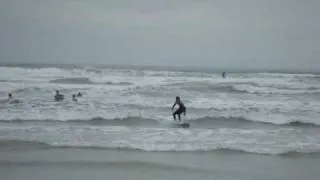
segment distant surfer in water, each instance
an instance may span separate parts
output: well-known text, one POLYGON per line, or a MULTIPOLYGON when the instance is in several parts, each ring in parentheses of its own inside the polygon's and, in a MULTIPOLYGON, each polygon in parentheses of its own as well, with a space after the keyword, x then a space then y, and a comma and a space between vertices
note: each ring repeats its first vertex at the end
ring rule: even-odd
POLYGON ((72 100, 75 102, 77 102, 76 95, 74 93, 72 96, 72 100))
POLYGON ((0 103, 4 103, 15 104, 22 103, 22 101, 18 99, 13 98, 13 96, 10 92, 8 95, 8 99, 3 101, 0 100, 0 103))
POLYGON ((224 71, 222 74, 223 79, 224 78, 226 77, 226 73, 224 71))
POLYGON ((175 121, 176 119, 176 115, 178 115, 178 118, 180 122, 181 120, 181 115, 183 112, 185 116, 186 114, 186 109, 183 102, 181 100, 179 96, 178 97, 177 95, 176 100, 172 107, 172 111, 174 109, 175 105, 179 105, 179 108, 173 113, 173 117, 175 121))
POLYGON ((55 101, 62 101, 64 99, 64 95, 60 94, 61 93, 57 90, 56 89, 56 94, 54 98, 55 98, 55 101))

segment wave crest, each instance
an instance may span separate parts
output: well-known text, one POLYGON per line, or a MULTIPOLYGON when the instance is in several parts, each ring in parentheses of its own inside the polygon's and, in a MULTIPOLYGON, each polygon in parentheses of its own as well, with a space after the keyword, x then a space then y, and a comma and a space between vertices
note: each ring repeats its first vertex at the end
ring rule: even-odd
MULTIPOLYGON (((40 120, 22 119, 4 120, 0 120, 0 123, 66 123, 90 125, 122 125, 135 126, 154 125, 158 125, 164 120, 156 119, 152 119, 136 116, 129 116, 121 118, 114 118, 94 117, 90 119, 70 119, 64 120, 50 119, 40 120)), ((245 127, 250 125, 279 126, 305 127, 320 127, 320 124, 312 123, 310 122, 294 121, 282 123, 278 123, 261 121, 257 121, 247 118, 239 116, 240 117, 234 116, 227 117, 219 116, 203 116, 205 117, 200 117, 193 119, 186 120, 194 125, 204 125, 202 126, 211 125, 214 127, 245 127)))
POLYGON ((244 126, 252 124, 263 125, 283 126, 305 127, 320 127, 320 124, 312 123, 310 122, 294 121, 282 123, 267 122, 263 121, 258 121, 244 117, 238 116, 240 117, 234 116, 226 117, 220 116, 222 117, 208 116, 204 116, 206 117, 201 117, 196 119, 192 119, 189 121, 196 123, 210 124, 219 125, 223 124, 227 126, 231 126, 234 125, 238 126, 242 125, 244 126))
POLYGON ((132 83, 130 82, 118 82, 108 81, 104 83, 98 82, 94 82, 89 79, 90 78, 82 77, 77 77, 73 78, 66 78, 51 80, 50 83, 65 84, 96 84, 113 85, 132 85, 132 83))
POLYGON ((70 145, 66 144, 54 144, 46 143, 39 141, 14 140, 0 140, 0 149, 9 150, 22 150, 24 151, 30 149, 62 149, 60 148, 69 149, 81 149, 104 150, 114 150, 135 151, 158 152, 206 152, 210 153, 214 152, 221 153, 248 153, 264 155, 277 155, 286 156, 309 155, 320 155, 320 151, 294 151, 296 150, 291 151, 269 152, 261 152, 241 149, 233 148, 214 147, 207 149, 196 148, 192 149, 160 149, 149 149, 139 148, 129 145, 108 146, 106 145, 83 145, 79 144, 79 145, 74 144, 70 145))
POLYGON ((66 120, 48 119, 41 120, 27 119, 22 119, 4 120, 0 120, 0 123, 16 123, 20 124, 27 123, 66 123, 74 124, 95 125, 140 125, 149 125, 147 124, 154 125, 158 123, 155 120, 132 116, 127 116, 129 117, 117 118, 111 118, 111 119, 100 117, 94 117, 90 119, 70 119, 66 120))
POLYGON ((115 82, 109 81, 104 84, 111 85, 132 85, 132 83, 130 82, 115 82))
POLYGON ((74 77, 76 78, 64 78, 52 80, 51 79, 50 83, 67 84, 93 84, 93 82, 88 78, 78 77, 74 77))
POLYGON ((191 82, 187 83, 176 83, 168 85, 169 86, 177 87, 181 87, 186 90, 189 90, 199 92, 217 92, 234 93, 238 93, 261 94, 284 94, 282 95, 289 94, 320 94, 320 87, 318 86, 311 86, 313 85, 303 86, 299 87, 298 85, 293 86, 289 84, 285 85, 281 84, 265 84, 267 83, 262 84, 255 82, 232 82, 218 83, 214 84, 210 82, 191 82))

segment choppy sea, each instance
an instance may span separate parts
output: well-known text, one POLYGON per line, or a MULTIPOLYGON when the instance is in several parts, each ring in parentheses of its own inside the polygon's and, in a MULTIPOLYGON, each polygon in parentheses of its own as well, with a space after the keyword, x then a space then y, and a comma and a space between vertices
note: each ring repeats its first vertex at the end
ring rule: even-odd
POLYGON ((227 72, 226 78, 222 78, 221 72, 213 71, 168 70, 158 69, 93 67, 65 67, 0 66, 0 148, 11 149, 44 148, 79 148, 122 149, 138 151, 182 151, 187 152, 234 151, 244 153, 249 153, 273 155, 294 154, 307 154, 320 153, 320 74, 304 73, 275 73, 259 72, 243 73, 227 72), (180 96, 187 109, 187 115, 182 117, 183 121, 191 123, 190 128, 182 128, 173 122, 171 108, 176 96, 180 96), (64 101, 58 102, 54 101, 55 90, 59 90, 65 97, 64 101), (82 93, 77 102, 72 101, 72 94, 82 93), (7 101, 7 93, 13 93, 14 100, 7 101))

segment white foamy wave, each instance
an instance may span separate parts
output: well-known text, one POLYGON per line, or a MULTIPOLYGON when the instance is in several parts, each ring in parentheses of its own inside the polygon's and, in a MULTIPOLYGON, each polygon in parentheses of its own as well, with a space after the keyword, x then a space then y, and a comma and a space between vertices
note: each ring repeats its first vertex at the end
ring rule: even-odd
POLYGON ((23 101, 19 99, 0 99, 0 104, 4 105, 5 104, 16 104, 23 103, 23 101))
POLYGON ((204 92, 208 93, 213 92, 236 93, 262 94, 284 94, 282 95, 291 94, 315 94, 320 93, 320 86, 315 84, 294 83, 290 82, 272 82, 268 81, 264 82, 260 80, 251 81, 245 80, 247 81, 237 81, 217 82, 205 80, 196 80, 198 81, 183 82, 168 84, 167 87, 179 87, 189 91, 204 92))
POLYGON ((273 154, 281 154, 289 152, 318 152, 320 148, 319 122, 318 122, 320 103, 318 95, 320 88, 316 75, 305 74, 259 73, 239 73, 227 74, 227 78, 222 78, 220 73, 183 71, 103 68, 88 67, 82 68, 16 68, 0 67, 2 72, 0 94, 4 99, 10 91, 14 96, 24 102, 16 104, 6 104, 0 107, 0 139, 6 141, 4 146, 20 144, 23 150, 25 143, 21 145, 20 141, 27 141, 43 143, 53 148, 67 147, 74 148, 115 148, 146 151, 207 151, 226 150, 256 153, 273 154), (182 129, 173 124, 171 107, 176 95, 181 97, 187 108, 187 115, 181 118, 191 123, 190 129, 182 129), (64 101, 56 102, 52 99, 56 88, 66 97, 64 101), (80 92, 84 95, 76 102, 72 102, 71 95, 80 92))
POLYGON ((247 130, 233 129, 199 130, 195 129, 189 130, 153 128, 131 128, 131 129, 120 127, 79 127, 75 126, 69 127, 43 127, 39 126, 27 127, 18 127, 0 127, 0 134, 7 134, 7 137, 1 137, 2 140, 31 141, 45 143, 54 147, 70 147, 79 148, 83 147, 92 148, 108 148, 127 149, 147 151, 211 151, 221 149, 227 149, 231 150, 262 154, 282 154, 288 152, 320 152, 320 141, 319 143, 320 134, 310 134, 310 132, 296 130, 289 128, 284 128, 276 130, 247 130))
POLYGON ((109 81, 104 84, 111 85, 131 85, 134 83, 128 82, 117 82, 109 81))
POLYGON ((257 94, 318 94, 320 93, 320 89, 317 87, 307 87, 307 89, 296 89, 288 87, 284 87, 280 88, 275 86, 273 87, 261 87, 246 85, 236 85, 232 87, 235 92, 241 92, 257 94))
POLYGON ((72 77, 70 78, 66 78, 51 80, 50 83, 61 84, 84 84, 88 85, 93 84, 97 84, 114 85, 132 85, 132 83, 130 82, 124 82, 118 81, 120 82, 115 81, 99 82, 93 82, 90 78, 84 77, 72 77))
MULTIPOLYGON (((103 117, 94 117, 87 119, 79 116, 79 118, 75 119, 70 119, 70 117, 63 119, 54 119, 54 117, 51 119, 38 119, 34 118, 32 119, 20 118, 22 119, 2 120, 0 118, 0 123, 7 124, 36 124, 40 125, 49 124, 67 124, 90 125, 107 126, 111 125, 132 127, 136 126, 145 127, 176 127, 175 123, 172 119, 168 119, 156 118, 152 119, 147 117, 130 116, 124 117, 120 117, 108 119, 103 117)), ((254 126, 262 128, 277 127, 283 127, 285 126, 290 127, 313 128, 320 128, 320 122, 305 121, 299 120, 283 121, 284 118, 282 118, 278 121, 271 121, 266 119, 262 120, 258 118, 254 118, 230 116, 205 116, 203 117, 193 117, 190 119, 184 121, 187 122, 191 122, 193 127, 208 129, 212 128, 231 127, 245 128, 254 126)))
POLYGON ((103 71, 104 70, 92 67, 85 67, 84 70, 88 72, 98 73, 102 73, 103 71))
POLYGON ((50 83, 54 83, 69 84, 93 84, 93 83, 89 78, 83 77, 85 78, 80 77, 77 77, 73 78, 66 78, 51 80, 50 83))

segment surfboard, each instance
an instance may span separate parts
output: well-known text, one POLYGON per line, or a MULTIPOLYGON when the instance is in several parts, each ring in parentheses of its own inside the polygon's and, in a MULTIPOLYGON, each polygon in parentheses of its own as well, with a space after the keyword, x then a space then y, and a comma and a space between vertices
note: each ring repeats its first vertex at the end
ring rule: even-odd
POLYGON ((185 128, 189 128, 190 126, 190 124, 186 122, 176 122, 174 123, 180 127, 185 128))
POLYGON ((183 128, 189 128, 190 126, 190 124, 188 123, 182 123, 179 125, 183 128))

